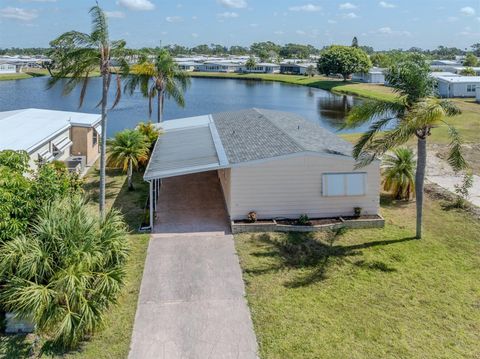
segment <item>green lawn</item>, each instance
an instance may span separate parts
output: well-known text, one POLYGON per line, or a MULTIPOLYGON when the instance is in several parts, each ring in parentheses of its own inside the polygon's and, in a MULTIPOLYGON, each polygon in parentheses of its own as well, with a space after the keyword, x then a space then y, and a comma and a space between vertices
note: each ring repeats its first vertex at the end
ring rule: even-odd
POLYGON ((244 234, 235 236, 236 246, 241 260, 249 303, 262 358, 479 358, 480 351, 480 223, 467 213, 443 210, 439 201, 427 199, 425 210, 425 238, 419 241, 411 238, 414 233, 414 204, 384 203, 381 208, 386 220, 385 229, 352 230, 338 237, 330 248, 325 235, 296 234, 244 234))
MULTIPOLYGON (((131 247, 131 252, 127 270, 126 284, 118 300, 118 304, 110 309, 106 316, 104 329, 93 336, 90 340, 85 342, 78 351, 62 355, 63 358, 80 359, 96 359, 127 358, 140 286, 149 238, 149 234, 139 234, 134 232, 140 224, 146 199, 148 184, 142 180, 142 174, 136 173, 133 179, 137 189, 133 192, 127 190, 126 177, 120 171, 112 170, 107 170, 106 199, 108 208, 113 206, 121 211, 130 227, 131 232, 128 237, 131 247)), ((0 336, 0 358, 18 358, 27 357, 31 347, 31 339, 20 336, 0 336)), ((86 177, 85 189, 93 210, 97 210, 98 180, 98 172, 97 168, 92 168, 86 177)), ((46 354, 41 357, 53 357, 46 354)))

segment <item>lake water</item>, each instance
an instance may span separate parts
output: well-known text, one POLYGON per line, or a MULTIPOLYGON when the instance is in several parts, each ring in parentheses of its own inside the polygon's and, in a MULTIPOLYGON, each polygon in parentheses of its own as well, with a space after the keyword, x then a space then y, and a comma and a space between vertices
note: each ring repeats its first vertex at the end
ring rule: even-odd
MULTIPOLYGON (((360 99, 350 96, 333 94, 327 91, 300 86, 279 83, 242 80, 192 78, 191 85, 186 93, 186 108, 180 108, 172 101, 166 100, 164 120, 207 114, 230 110, 236 110, 254 107, 294 112, 336 133, 344 119, 347 112, 352 106, 361 103, 360 99)), ((58 85, 51 90, 46 89, 47 77, 39 77, 30 79, 11 81, 0 81, 0 111, 14 110, 24 108, 37 108, 98 113, 99 109, 95 107, 100 98, 101 86, 101 78, 91 78, 83 107, 78 109, 80 88, 76 88, 67 96, 62 96, 62 86, 58 85)), ((148 100, 142 97, 140 93, 136 92, 132 96, 123 95, 122 100, 115 109, 109 112, 108 128, 107 132, 110 137, 116 132, 125 128, 133 128, 137 123, 148 119, 148 100)), ((343 130, 338 132, 358 132, 364 130, 365 126, 350 130, 343 130)), ((154 122, 156 119, 156 108, 152 114, 154 122)), ((110 97, 113 97, 114 90, 112 85, 110 97)))

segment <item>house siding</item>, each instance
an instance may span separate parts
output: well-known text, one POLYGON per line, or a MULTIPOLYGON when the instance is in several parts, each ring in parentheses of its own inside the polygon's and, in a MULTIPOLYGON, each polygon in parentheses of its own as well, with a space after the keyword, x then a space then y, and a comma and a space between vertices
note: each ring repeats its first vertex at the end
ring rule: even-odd
POLYGON ((222 169, 218 170, 218 175, 222 189, 224 195, 225 203, 228 213, 232 212, 231 211, 231 169, 227 168, 228 169, 222 169))
POLYGON ((281 217, 296 218, 305 213, 310 217, 327 217, 345 215, 352 215, 355 207, 361 207, 364 214, 379 214, 379 206, 380 171, 378 161, 360 170, 354 170, 354 160, 349 158, 312 156, 306 156, 284 159, 275 159, 267 162, 232 168, 230 182, 230 215, 233 220, 244 219, 249 211, 256 211, 259 218, 268 218, 281 217), (326 197, 322 195, 322 175, 328 173, 339 173, 342 172, 366 172, 366 194, 362 196, 334 197, 326 197))
POLYGON ((73 144, 71 148, 71 156, 86 156, 86 164, 89 166, 93 164, 98 157, 99 153, 99 146, 100 136, 98 136, 97 144, 93 145, 93 137, 95 129, 91 127, 87 127, 71 126, 71 137, 73 144))

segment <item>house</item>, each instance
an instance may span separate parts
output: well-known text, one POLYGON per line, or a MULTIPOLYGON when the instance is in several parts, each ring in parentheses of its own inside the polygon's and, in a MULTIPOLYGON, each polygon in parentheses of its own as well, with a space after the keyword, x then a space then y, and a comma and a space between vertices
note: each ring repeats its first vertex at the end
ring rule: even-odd
POLYGON ((194 71, 199 64, 200 63, 192 62, 178 62, 178 65, 181 70, 185 71, 190 72, 194 71))
POLYGON ((207 72, 218 72, 229 73, 238 72, 241 66, 241 63, 225 60, 227 61, 220 61, 212 62, 208 61, 203 63, 196 66, 196 71, 207 72))
POLYGON ((384 69, 380 68, 372 67, 368 72, 364 73, 356 73, 352 75, 352 80, 357 81, 368 83, 384 84, 385 80, 384 69))
MULTIPOLYGON (((163 181, 181 180, 185 175, 215 173, 223 191, 226 210, 231 220, 244 220, 250 211, 256 211, 258 218, 267 219, 282 217, 297 218, 304 213, 313 218, 353 215, 355 206, 362 208, 362 213, 375 216, 379 211, 380 173, 379 160, 363 168, 356 169, 350 144, 316 124, 291 113, 254 108, 245 110, 219 113, 167 121, 162 124, 164 134, 159 137, 143 178, 150 183, 150 205, 150 224, 153 229, 156 208, 163 181)), ((180 181, 174 187, 181 191, 180 181)))
POLYGON ((279 73, 280 71, 280 65, 273 63, 257 63, 255 67, 251 68, 247 68, 246 65, 242 65, 239 69, 240 72, 249 73, 279 73))
POLYGON ((0 112, 0 150, 26 150, 30 156, 30 166, 34 168, 40 163, 45 163, 56 160, 65 162, 68 168, 80 172, 87 166, 91 166, 99 156, 99 141, 102 128, 100 122, 102 117, 98 114, 94 114, 38 109, 26 109, 0 112))
POLYGON ((439 96, 449 98, 456 97, 475 97, 476 91, 476 87, 480 86, 480 76, 441 76, 437 78, 437 85, 439 96))
POLYGON ((0 74, 10 74, 15 73, 17 72, 17 68, 16 64, 8 62, 0 62, 0 74))
POLYGON ((312 66, 316 71, 317 69, 317 64, 315 63, 289 63, 291 62, 285 63, 285 62, 280 64, 280 72, 284 74, 286 74, 305 75, 307 73, 307 69, 312 66))

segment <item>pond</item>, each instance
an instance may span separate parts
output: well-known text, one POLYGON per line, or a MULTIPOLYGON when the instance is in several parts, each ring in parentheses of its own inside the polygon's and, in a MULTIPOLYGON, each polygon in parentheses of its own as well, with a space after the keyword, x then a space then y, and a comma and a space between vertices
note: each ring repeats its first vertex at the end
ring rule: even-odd
MULTIPOLYGON (((236 110, 254 107, 294 112, 332 131, 341 133, 362 131, 365 127, 360 127, 353 130, 337 130, 343 121, 348 110, 353 106, 359 104, 362 100, 352 96, 334 94, 323 90, 274 82, 265 82, 248 80, 192 78, 191 85, 185 94, 186 102, 185 108, 180 108, 171 100, 166 100, 164 118, 165 120, 206 114, 230 110, 236 110)), ((72 111, 99 112, 96 106, 100 98, 101 88, 101 78, 90 78, 84 105, 78 109, 80 87, 75 88, 68 96, 62 96, 62 86, 59 85, 48 91, 46 87, 48 78, 44 77, 36 78, 12 81, 0 81, 0 111, 4 111, 25 108, 37 108, 72 111)), ((127 128, 133 128, 138 122, 148 120, 148 100, 142 97, 139 91, 131 95, 124 95, 116 108, 109 112, 109 116, 107 134, 111 136, 118 131, 127 128)), ((114 90, 112 85, 110 96, 113 98, 114 90)), ((153 122, 156 118, 156 112, 153 112, 153 122)))

